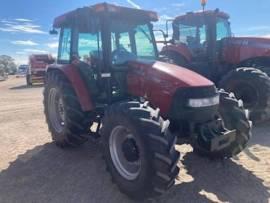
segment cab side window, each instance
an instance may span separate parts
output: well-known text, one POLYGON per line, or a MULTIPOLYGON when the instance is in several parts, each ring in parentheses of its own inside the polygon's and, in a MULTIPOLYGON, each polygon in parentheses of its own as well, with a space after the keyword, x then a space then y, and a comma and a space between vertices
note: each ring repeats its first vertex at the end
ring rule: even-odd
POLYGON ((123 33, 121 33, 119 39, 119 45, 120 47, 118 48, 123 48, 129 52, 132 52, 130 42, 129 33, 127 32, 123 33))
POLYGON ((58 60, 61 61, 66 62, 70 61, 70 57, 71 41, 71 29, 69 28, 64 28, 61 32, 61 34, 59 48, 58 60))
POLYGON ((78 40, 78 52, 80 59, 84 61, 91 56, 94 57, 98 58, 103 54, 99 53, 101 52, 101 42, 100 38, 101 38, 98 33, 79 33, 78 40))
POLYGON ((230 25, 228 21, 222 19, 218 19, 217 26, 216 24, 217 33, 217 37, 216 35, 217 40, 221 40, 223 39, 231 36, 230 25))
POLYGON ((143 59, 155 59, 156 57, 156 53, 154 48, 152 39, 151 32, 148 25, 138 25, 135 31, 135 40, 137 53, 137 57, 143 59))

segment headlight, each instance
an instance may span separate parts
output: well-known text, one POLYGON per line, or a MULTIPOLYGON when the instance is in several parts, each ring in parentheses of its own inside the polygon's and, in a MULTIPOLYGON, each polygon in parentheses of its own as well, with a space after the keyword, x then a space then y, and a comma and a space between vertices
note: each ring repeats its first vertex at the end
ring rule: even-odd
POLYGON ((220 104, 219 103, 219 95, 209 98, 205 98, 193 99, 189 99, 188 102, 188 106, 191 107, 195 108, 204 107, 212 106, 220 104))

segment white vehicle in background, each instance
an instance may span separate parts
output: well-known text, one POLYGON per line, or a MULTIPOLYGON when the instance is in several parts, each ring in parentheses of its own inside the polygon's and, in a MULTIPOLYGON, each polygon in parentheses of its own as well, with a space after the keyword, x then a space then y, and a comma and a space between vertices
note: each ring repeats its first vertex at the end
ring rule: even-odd
POLYGON ((25 77, 28 69, 29 67, 29 65, 20 65, 18 68, 16 76, 17 78, 20 77, 25 77))

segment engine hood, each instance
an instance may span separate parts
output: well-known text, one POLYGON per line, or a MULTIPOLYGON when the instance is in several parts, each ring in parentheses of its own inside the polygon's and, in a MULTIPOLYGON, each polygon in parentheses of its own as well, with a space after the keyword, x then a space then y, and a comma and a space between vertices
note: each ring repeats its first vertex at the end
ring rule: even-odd
POLYGON ((229 43, 240 45, 252 47, 261 48, 269 49, 270 52, 270 38, 266 38, 252 37, 234 37, 232 38, 228 38, 227 41, 229 43))
POLYGON ((215 85, 211 81, 200 75, 199 74, 188 69, 183 67, 167 63, 158 61, 145 61, 140 60, 136 61, 130 62, 131 68, 137 68, 139 67, 143 69, 145 73, 145 77, 149 80, 153 80, 157 81, 158 80, 162 82, 166 82, 165 81, 169 83, 175 87, 195 87, 210 86, 215 85))
POLYGON ((145 97, 152 104, 160 109, 163 114, 168 113, 171 105, 172 100, 177 91, 187 89, 196 91, 202 93, 210 87, 212 96, 216 93, 214 83, 200 75, 183 67, 178 66, 162 62, 156 61, 133 61, 129 63, 129 67, 128 80, 127 79, 129 93, 135 96, 145 97))
POLYGON ((258 58, 259 57, 270 57, 270 38, 249 37, 231 37, 233 38, 228 38, 224 39, 223 44, 223 56, 226 62, 228 62, 234 64, 238 64, 250 59, 258 58))

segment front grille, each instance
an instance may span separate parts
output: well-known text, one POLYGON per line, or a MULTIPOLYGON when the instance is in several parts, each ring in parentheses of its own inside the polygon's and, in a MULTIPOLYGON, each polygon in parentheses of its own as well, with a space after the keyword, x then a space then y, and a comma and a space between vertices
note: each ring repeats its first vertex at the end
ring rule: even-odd
POLYGON ((170 117, 175 120, 202 120, 206 119, 207 120, 215 114, 217 110, 218 106, 213 106, 196 108, 188 107, 188 100, 192 98, 194 99, 199 98, 208 98, 216 96, 218 93, 216 87, 213 85, 214 86, 200 87, 182 88, 177 90, 173 98, 173 100, 170 111, 169 117, 170 117))
POLYGON ((194 87, 182 89, 178 89, 175 95, 175 99, 180 100, 186 100, 190 98, 207 98, 215 96, 217 94, 217 90, 215 86, 208 86, 204 87, 194 87))

